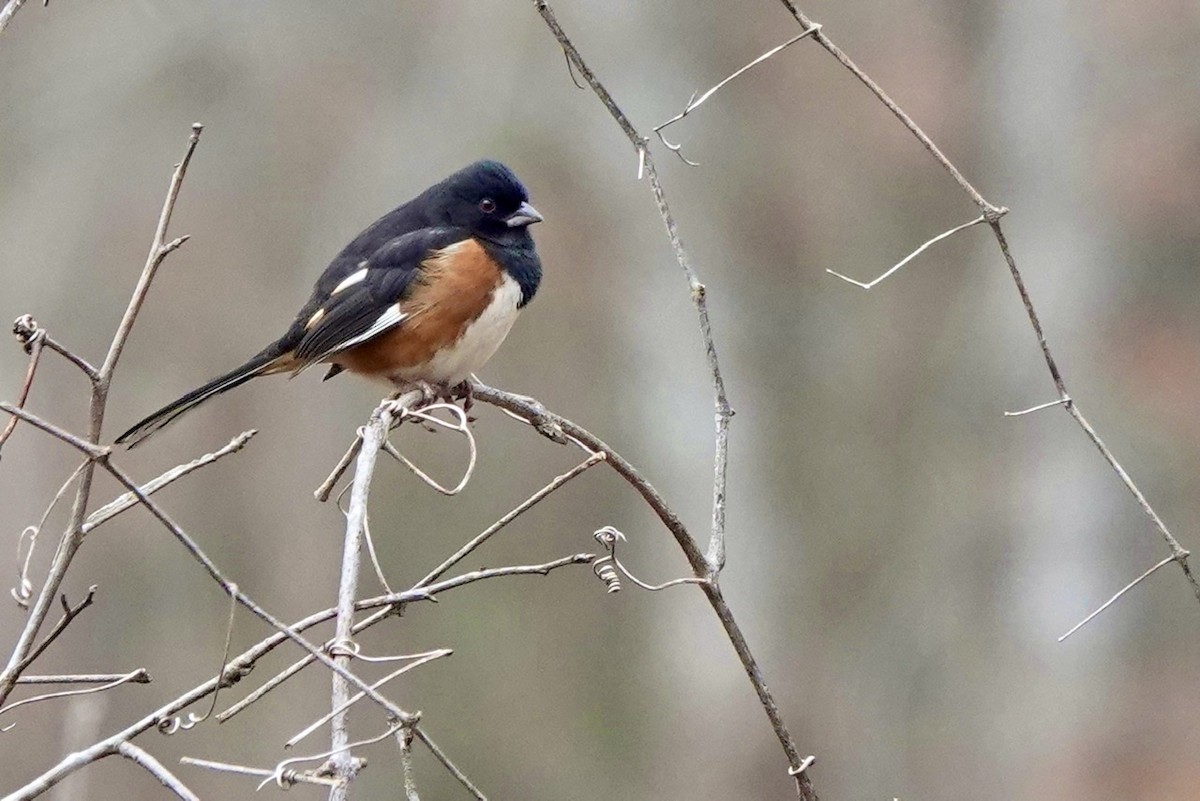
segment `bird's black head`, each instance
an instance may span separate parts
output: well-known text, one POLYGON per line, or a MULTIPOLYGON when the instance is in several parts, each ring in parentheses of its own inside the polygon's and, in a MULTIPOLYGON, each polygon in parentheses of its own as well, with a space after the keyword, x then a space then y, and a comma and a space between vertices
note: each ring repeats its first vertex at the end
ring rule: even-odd
POLYGON ((527 226, 542 220, 541 216, 529 203, 526 189, 509 168, 496 161, 480 160, 453 174, 431 189, 432 199, 442 218, 440 222, 451 226, 466 228, 478 235, 502 242, 514 242, 528 237, 527 226))

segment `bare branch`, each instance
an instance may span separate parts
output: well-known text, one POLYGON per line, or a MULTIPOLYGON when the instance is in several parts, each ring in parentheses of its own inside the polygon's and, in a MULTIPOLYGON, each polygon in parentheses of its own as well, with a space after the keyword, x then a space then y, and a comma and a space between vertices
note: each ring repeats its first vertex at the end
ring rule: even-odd
MULTIPOLYGON (((342 667, 349 665, 352 654, 345 648, 337 648, 337 644, 350 642, 354 620, 354 607, 357 590, 361 547, 367 524, 369 490, 378 454, 387 437, 393 417, 393 408, 403 408, 422 399, 425 395, 421 390, 405 394, 395 406, 386 402, 375 409, 360 436, 362 445, 357 457, 346 524, 338 597, 333 653, 336 664, 342 667)), ((349 752, 350 741, 346 711, 351 702, 349 683, 341 676, 336 674, 332 677, 331 764, 333 776, 346 780, 343 784, 330 790, 329 801, 346 801, 350 782, 357 772, 349 752)), ((407 726, 413 722, 409 715, 395 716, 407 726)))
POLYGON ((1065 382, 1049 347, 1039 318, 1002 230, 1000 222, 996 221, 990 223, 1041 349, 1049 372, 1061 399, 1066 399, 1065 408, 1083 430, 1134 498, 1139 506, 1151 521, 1171 551, 1173 561, 1178 563, 1196 598, 1200 602, 1200 584, 1192 573, 1187 561, 1189 554, 1172 534, 1137 486, 1083 415, 1076 400, 1068 393, 1065 382))
POLYGON ((177 796, 185 801, 200 801, 199 797, 185 785, 168 769, 149 753, 139 747, 128 742, 122 742, 117 749, 118 753, 143 768, 162 784, 177 796))
MULTIPOLYGON (((158 728, 162 721, 173 717, 191 705, 213 693, 219 685, 235 683, 248 673, 257 661, 284 643, 294 639, 300 633, 336 617, 337 611, 336 606, 310 615, 289 627, 281 628, 230 661, 220 677, 207 680, 107 738, 68 756, 9 796, 3 801, 30 801, 81 768, 114 753, 121 742, 129 741, 148 730, 158 728)), ((442 592, 480 580, 506 575, 544 575, 557 568, 571 564, 588 564, 594 557, 590 554, 578 554, 541 565, 519 566, 478 571, 438 582, 425 589, 412 590, 397 594, 362 600, 355 604, 358 611, 377 609, 381 611, 356 626, 355 633, 391 615, 396 605, 432 599, 432 593, 442 592)), ((416 728, 417 736, 429 745, 430 741, 416 728)), ((447 762, 439 750, 434 755, 447 762)), ((217 716, 218 720, 226 719, 227 712, 217 716)))
POLYGON ((929 240, 885 272, 869 282, 863 283, 831 269, 826 269, 826 272, 865 290, 869 290, 899 270, 921 253, 934 244, 951 236, 967 228, 986 222, 985 216, 981 216, 969 222, 948 230, 929 240))
MULTIPOLYGON (((699 585, 720 621, 743 666, 787 758, 791 768, 799 770, 801 757, 757 662, 721 591, 718 583, 709 572, 708 564, 686 527, 653 486, 622 456, 593 434, 567 419, 549 411, 538 401, 490 387, 477 381, 472 384, 473 398, 503 408, 525 419, 540 432, 556 430, 583 443, 594 451, 606 453, 607 463, 639 493, 673 536, 690 564, 696 577, 711 579, 699 585)), ((798 789, 805 801, 814 801, 817 797, 806 774, 796 774, 798 789)))
MULTIPOLYGON (((734 412, 728 401, 710 324, 705 287, 700 281, 680 238, 653 160, 646 146, 647 138, 639 133, 583 60, 579 52, 560 25, 545 0, 534 0, 535 7, 567 55, 633 145, 639 156, 639 177, 644 173, 649 181, 657 207, 677 261, 688 282, 692 299, 697 311, 703 344, 713 383, 715 399, 715 441, 712 526, 707 557, 707 571, 715 576, 725 564, 726 479, 728 459, 728 426, 734 412)), ((820 28, 809 24, 807 28, 820 28)))
POLYGON ((401 762, 406 801, 420 801, 416 787, 414 771, 411 758, 411 749, 413 733, 410 729, 402 729, 395 734, 400 750, 401 762))
POLYGON ((239 590, 236 584, 228 580, 192 538, 180 527, 150 498, 144 495, 134 482, 106 458, 102 464, 125 487, 166 527, 221 588, 243 606, 314 656, 317 660, 353 685, 366 691, 367 695, 391 715, 401 721, 410 718, 408 713, 369 687, 364 681, 330 658, 320 649, 291 629, 239 590))
MULTIPOLYGON (((1171 533, 1128 474, 1121 466, 1080 411, 1078 404, 1069 393, 1060 370, 1047 342, 1041 322, 1001 227, 1001 219, 1008 210, 987 201, 904 111, 823 32, 818 30, 812 38, 849 70, 886 106, 948 172, 979 208, 985 221, 989 224, 1017 289, 1040 348, 1049 373, 1059 395, 1059 401, 1084 431, 1138 503, 1171 550, 1171 560, 1178 563, 1196 598, 1200 602, 1200 583, 1193 575, 1187 561, 1189 554, 1171 533)), ((780 1, 803 27, 810 28, 815 24, 789 0, 780 1)))
MULTIPOLYGON (((223 447, 213 452, 201 456, 194 460, 171 469, 143 485, 140 489, 144 495, 149 496, 176 480, 193 471, 213 463, 225 456, 240 451, 258 431, 252 429, 241 433, 223 447)), ((124 493, 88 516, 82 527, 82 532, 86 535, 100 525, 138 503, 138 499, 131 493, 124 493)))

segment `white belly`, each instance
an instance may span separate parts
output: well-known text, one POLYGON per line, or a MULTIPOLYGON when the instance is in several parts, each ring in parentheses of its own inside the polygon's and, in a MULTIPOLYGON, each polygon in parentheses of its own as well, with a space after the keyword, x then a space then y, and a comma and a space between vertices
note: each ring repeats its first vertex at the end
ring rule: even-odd
POLYGON ((518 304, 521 298, 521 290, 517 282, 506 273, 503 277, 502 282, 493 293, 490 302, 478 319, 468 326, 454 344, 437 352, 418 374, 406 371, 394 377, 403 381, 422 380, 433 383, 453 386, 465 380, 474 372, 482 368, 494 354, 508 334, 518 315, 518 304))

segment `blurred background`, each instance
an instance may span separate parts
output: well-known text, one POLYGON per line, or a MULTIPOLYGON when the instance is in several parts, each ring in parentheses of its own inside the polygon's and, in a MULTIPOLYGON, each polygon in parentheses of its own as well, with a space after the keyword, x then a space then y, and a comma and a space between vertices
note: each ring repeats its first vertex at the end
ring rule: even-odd
MULTIPOLYGON (((699 169, 655 151, 682 234, 705 283, 732 404, 727 594, 825 799, 1198 799, 1200 610, 1177 568, 1164 569, 1062 645, 1055 639, 1168 551, 1074 421, 1057 409, 1011 420, 1001 414, 1055 398, 1037 345, 992 236, 979 226, 939 244, 869 294, 828 276, 826 267, 869 280, 934 235, 977 216, 968 198, 872 96, 817 45, 802 42, 738 79, 670 131, 699 169)), ((537 398, 594 431, 640 466, 699 536, 708 536, 713 407, 695 313, 630 146, 592 93, 574 88, 560 49, 529 2, 299 4, 159 2, 26 4, 0 39, 0 320, 30 312, 58 339, 99 363, 142 265, 170 172, 196 119, 206 124, 171 230, 192 237, 162 268, 118 370, 106 422, 107 437, 255 351, 283 329, 330 257, 369 221, 451 171, 483 155, 505 160, 525 181, 547 221, 533 230, 547 270, 541 291, 481 379, 537 398)), ((900 3, 811 2, 802 7, 916 119, 989 200, 1013 208, 1004 226, 1074 396, 1186 548, 1199 547, 1200 229, 1200 6, 1183 0, 900 3)), ((702 593, 689 588, 608 595, 584 567, 469 586, 371 631, 368 654, 454 648, 456 653, 391 684, 389 690, 493 799, 791 798, 785 759, 702 593)), ((121 459, 142 480, 221 445, 246 427, 262 431, 245 451, 164 490, 159 499, 251 596, 288 621, 333 604, 344 521, 311 497, 379 398, 379 388, 345 378, 322 384, 317 373, 252 382, 121 459)), ((0 742, 0 790, 8 790, 214 674, 221 655, 228 601, 162 528, 134 509, 88 539, 64 585, 73 600, 97 583, 97 602, 36 665, 37 672, 150 670, 155 683, 15 711, 0 742)), ((557 2, 554 9, 587 60, 643 132, 678 112, 688 98, 798 31, 779 3, 557 2)), ((403 587, 577 459, 488 407, 479 410, 480 469, 461 498, 440 498, 387 460, 372 492, 372 530, 391 583, 403 587)), ((622 559, 642 578, 658 582, 687 572, 673 540, 612 472, 597 466, 506 530, 464 566, 534 563, 593 548, 591 531, 609 523, 628 533, 622 559)), ((270 767, 286 756, 281 742, 328 707, 328 674, 313 669, 227 724, 139 741, 169 766, 185 755, 270 767)), ((21 427, 0 461, 0 569, 15 582, 17 535, 36 520, 76 460, 62 444, 21 427)), ((165 791, 135 766, 112 759, 79 773, 49 794, 54 799, 162 799, 165 791)), ((29 403, 39 415, 84 430, 86 382, 48 354, 29 403)), ((458 440, 406 429, 397 442, 429 469, 447 476, 462 463, 458 440)), ((370 747, 355 798, 399 797, 395 744, 370 747)), ((180 766, 177 773, 205 798, 251 798, 254 781, 180 766)), ((416 754, 420 790, 430 799, 467 797, 424 750, 416 754)), ((17 396, 26 358, 15 343, 0 348, 0 397, 17 396)), ((230 703, 296 657, 284 648, 221 700, 230 703)), ((0 606, 0 642, 6 655, 25 617, 11 602, 0 606)), ((53 515, 34 562, 39 582, 68 510, 53 515)), ((243 612, 233 638, 238 650, 269 632, 243 612)), ((358 708, 356 737, 382 730, 374 711, 358 708)), ((96 505, 118 491, 99 479, 96 505)))

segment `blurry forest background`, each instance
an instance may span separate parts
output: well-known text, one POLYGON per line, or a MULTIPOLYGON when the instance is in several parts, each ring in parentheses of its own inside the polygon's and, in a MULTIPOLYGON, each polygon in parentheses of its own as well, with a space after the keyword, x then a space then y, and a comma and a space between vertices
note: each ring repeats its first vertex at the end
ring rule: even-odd
MULTIPOLYGON (((702 167, 690 168, 657 148, 666 189, 708 294, 732 404, 728 566, 721 581, 826 799, 1193 799, 1199 794, 1200 612, 1178 569, 1168 567, 1062 645, 1054 639, 1168 551, 1079 428, 1058 408, 1011 420, 1001 414, 1055 398, 1034 338, 990 232, 978 226, 939 244, 869 294, 825 274, 826 267, 868 280, 932 236, 978 215, 968 198, 870 94, 814 43, 800 42, 731 84, 669 132, 702 167)), ((330 257, 369 221, 447 173, 483 155, 505 160, 525 180, 547 221, 533 230, 547 270, 543 289, 481 379, 537 398, 597 433, 642 468, 699 534, 708 531, 713 404, 693 307, 629 145, 592 94, 573 87, 561 50, 528 2, 75 2, 27 3, 0 40, 0 321, 30 312, 59 340, 99 360, 141 267, 169 175, 195 119, 207 125, 171 227, 193 238, 164 264, 116 376, 106 426, 109 437, 176 395, 240 361, 281 331, 330 257)), ((1186 548, 1200 546, 1200 272, 1200 5, 1186 0, 902 2, 801 5, 913 116, 989 199, 1013 208, 1004 226, 1074 395, 1186 548)), ((787 766, 742 670, 699 591, 606 594, 585 567, 474 585, 371 631, 371 653, 455 648, 455 656, 409 674, 391 690, 484 791, 496 799, 788 798, 787 766)), ((162 502, 251 597, 288 621, 333 602, 344 520, 311 497, 381 394, 376 386, 310 375, 260 380, 206 407, 123 460, 142 480, 259 427, 248 450, 163 491, 162 502)), ((65 585, 73 600, 98 583, 97 602, 38 663, 38 672, 149 670, 156 682, 12 713, 18 729, 0 737, 0 788, 9 789, 216 671, 228 601, 148 514, 134 509, 89 538, 65 585)), ((558 2, 556 13, 590 64, 643 131, 677 113, 689 97, 800 30, 779 3, 558 2)), ((393 583, 406 585, 576 459, 486 406, 479 413, 480 469, 462 498, 440 498, 385 459, 374 483, 372 530, 393 583)), ((539 506, 473 559, 498 567, 595 549, 590 532, 609 523, 630 535, 622 559, 653 582, 687 573, 679 550, 630 490, 600 466, 539 506)), ((328 672, 315 668, 228 724, 139 741, 171 767, 182 754, 272 767, 287 735, 329 708, 328 672)), ((77 461, 68 447, 22 427, 0 461, 0 571, 15 578, 15 543, 77 461)), ((166 792, 135 766, 110 758, 52 790, 52 799, 162 799, 166 792)), ((30 403, 35 412, 82 431, 86 382, 48 353, 30 403)), ((407 430, 398 442, 433 470, 458 468, 459 441, 407 430)), ((398 797, 395 744, 381 743, 354 796, 398 797)), ((179 766, 178 775, 206 798, 250 798, 253 781, 179 766)), ((466 795, 418 748, 419 787, 431 799, 466 795)), ((15 398, 26 360, 17 345, 0 346, 0 397, 15 398)), ((0 604, 0 640, 6 654, 24 616, 0 604)), ((237 698, 296 653, 285 649, 224 700, 237 698)), ((234 650, 268 632, 240 613, 234 650)), ((38 553, 40 577, 62 523, 53 524, 38 553)), ((117 489, 102 475, 98 501, 117 489)))

